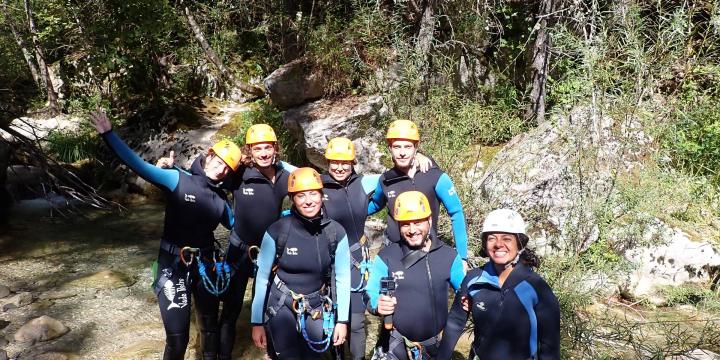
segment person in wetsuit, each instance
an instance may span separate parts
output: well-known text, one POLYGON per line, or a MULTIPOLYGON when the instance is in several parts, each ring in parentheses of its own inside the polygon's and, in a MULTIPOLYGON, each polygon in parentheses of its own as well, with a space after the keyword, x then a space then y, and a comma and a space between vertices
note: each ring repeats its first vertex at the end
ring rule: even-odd
MULTIPOLYGON (((198 271, 198 261, 206 261, 215 256, 213 231, 220 223, 229 228, 233 225, 233 215, 224 193, 219 187, 223 180, 239 166, 241 150, 230 141, 224 140, 211 147, 206 156, 200 156, 201 167, 189 173, 175 169, 162 169, 145 162, 137 155, 116 135, 104 111, 91 112, 91 122, 113 152, 131 169, 144 179, 163 190, 166 200, 164 227, 157 260, 156 280, 154 286, 166 335, 166 341, 163 358, 167 360, 183 359, 189 339, 190 311, 193 297, 198 316, 198 321, 203 338, 211 337, 217 323, 217 298, 200 285, 201 280, 198 271), (180 257, 185 247, 200 249, 197 255, 183 254, 187 256, 195 256, 194 264, 181 263, 180 257)), ((203 358, 215 360, 217 356, 217 343, 203 341, 203 358)))
MULTIPOLYGON (((381 175, 368 209, 369 214, 377 212, 387 205, 388 210, 386 236, 390 243, 398 243, 401 239, 397 223, 390 214, 398 195, 407 191, 414 190, 422 192, 430 202, 433 224, 438 225, 439 205, 444 205, 451 219, 453 235, 456 249, 463 260, 463 266, 467 270, 467 234, 465 218, 461 204, 453 183, 448 175, 435 166, 425 173, 418 173, 412 165, 413 160, 418 149, 420 135, 416 124, 408 120, 396 120, 389 125, 386 138, 392 157, 394 167, 381 175)), ((433 229, 433 233, 437 234, 437 229, 433 229)))
MULTIPOLYGON (((269 226, 280 218, 283 200, 287 194, 287 181, 289 173, 297 168, 278 160, 279 148, 277 137, 272 127, 266 124, 254 124, 245 133, 244 160, 236 173, 231 174, 223 187, 233 193, 235 222, 230 235, 227 260, 238 271, 231 279, 229 289, 220 296, 223 306, 219 321, 219 360, 231 359, 235 340, 237 320, 241 312, 248 281, 254 274, 254 266, 251 257, 257 255, 258 248, 261 244, 263 235, 269 226)), ((172 157, 158 160, 157 166, 172 167, 174 162, 172 157)), ((190 169, 196 169, 201 165, 195 160, 190 169)))
POLYGON ((489 213, 484 222, 482 232, 482 256, 491 258, 482 268, 472 269, 465 277, 452 305, 445 329, 438 356, 438 360, 449 360, 470 314, 473 319, 474 338, 469 359, 510 360, 538 359, 543 360, 560 359, 560 320, 558 300, 546 282, 532 269, 538 266, 538 259, 527 246, 526 224, 518 212, 507 209, 498 209, 489 213))
POLYGON ((268 354, 275 359, 319 359, 321 353, 328 350, 331 345, 340 346, 346 339, 350 305, 350 254, 346 232, 340 224, 326 216, 322 210, 323 185, 319 174, 311 168, 300 168, 292 172, 288 180, 288 192, 292 202, 291 215, 283 218, 272 224, 264 235, 258 261, 258 271, 256 275, 251 317, 253 340, 256 346, 267 349, 268 354))
MULTIPOLYGON (((360 175, 355 172, 356 156, 355 146, 349 138, 337 137, 329 141, 324 155, 328 162, 328 171, 321 175, 323 186, 323 204, 328 217, 340 223, 347 233, 350 248, 352 265, 351 312, 349 342, 350 353, 353 360, 360 360, 364 358, 366 337, 364 291, 369 275, 369 244, 364 232, 369 200, 375 190, 380 175, 360 175)), ((426 171, 432 166, 430 159, 418 153, 413 164, 419 167, 422 172, 426 171)))
POLYGON ((455 250, 438 239, 432 230, 433 219, 429 202, 426 196, 418 191, 409 191, 397 195, 392 214, 398 225, 398 229, 403 240, 397 243, 392 243, 382 249, 374 259, 366 292, 368 299, 368 310, 375 315, 386 316, 376 350, 376 355, 392 360, 423 359, 432 359, 436 355, 440 334, 447 320, 448 284, 457 290, 464 276, 463 261, 455 250), (394 293, 387 292, 382 285, 389 281, 394 283, 394 293))

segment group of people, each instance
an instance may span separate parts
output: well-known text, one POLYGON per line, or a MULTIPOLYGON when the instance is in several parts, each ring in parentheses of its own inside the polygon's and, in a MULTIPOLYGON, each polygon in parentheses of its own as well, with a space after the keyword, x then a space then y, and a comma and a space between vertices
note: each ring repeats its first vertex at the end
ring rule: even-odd
POLYGON ((273 359, 319 359, 324 352, 338 358, 365 359, 366 311, 383 319, 373 359, 449 359, 470 315, 475 338, 468 359, 559 359, 559 302, 545 281, 533 271, 539 260, 527 246, 526 224, 516 211, 500 208, 486 215, 482 230, 480 255, 490 259, 483 267, 468 270, 468 239, 462 206, 452 181, 430 158, 419 153, 420 134, 416 123, 397 119, 387 128, 386 141, 395 166, 381 175, 356 174, 356 150, 351 140, 339 137, 330 140, 326 149, 327 171, 321 174, 309 167, 297 168, 279 160, 280 148, 272 127, 259 123, 248 128, 243 148, 227 140, 220 141, 193 162, 189 171, 175 166, 173 156, 160 159, 156 165, 145 162, 118 138, 103 110, 91 113, 91 122, 115 154, 133 171, 166 193, 165 223, 155 268, 154 285, 166 334, 164 359, 183 359, 188 344, 191 302, 196 310, 203 359, 231 359, 237 324, 249 278, 254 277, 251 308, 252 340, 273 359), (388 208, 384 247, 372 259, 369 244, 364 232, 367 216, 388 208), (441 203, 451 218, 455 248, 446 244, 436 235, 441 203), (231 230, 227 248, 222 249, 213 234, 219 223, 231 230), (453 304, 448 312, 449 286, 456 291, 453 304), (282 211, 284 198, 290 198, 290 211, 282 211))

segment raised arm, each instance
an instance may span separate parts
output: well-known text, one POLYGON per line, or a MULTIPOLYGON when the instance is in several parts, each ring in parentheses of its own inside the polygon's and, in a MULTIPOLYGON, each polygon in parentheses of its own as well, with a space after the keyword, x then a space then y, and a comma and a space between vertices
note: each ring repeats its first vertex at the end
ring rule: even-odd
POLYGON ((467 235, 466 224, 462 206, 454 185, 448 174, 442 174, 436 185, 435 190, 437 197, 445 207, 451 219, 454 239, 457 252, 464 261, 467 261, 468 256, 467 245, 467 235))

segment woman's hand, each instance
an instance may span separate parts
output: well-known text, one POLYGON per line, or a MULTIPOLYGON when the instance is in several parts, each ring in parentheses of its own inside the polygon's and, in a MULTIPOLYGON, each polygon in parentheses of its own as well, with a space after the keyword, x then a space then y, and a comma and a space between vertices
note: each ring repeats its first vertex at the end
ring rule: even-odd
POLYGON ((334 329, 333 338, 334 346, 339 346, 343 344, 346 340, 347 334, 347 325, 342 323, 337 323, 339 324, 336 324, 334 329))
POLYGON ((266 335, 265 330, 263 326, 253 326, 252 331, 252 338, 256 347, 260 348, 265 349, 267 344, 266 339, 266 335))
POLYGON ((98 133, 103 134, 111 130, 112 130, 112 126, 103 108, 99 108, 94 111, 90 112, 90 120, 93 126, 94 126, 98 133))
POLYGON ((418 152, 415 156, 413 160, 413 166, 417 168, 420 172, 424 173, 428 171, 432 165, 432 162, 429 157, 426 156, 418 152))
POLYGON ((156 162, 156 166, 162 168, 166 169, 171 168, 174 166, 175 158, 175 154, 173 150, 171 150, 169 156, 170 157, 163 157, 161 158, 156 162))
POLYGON ((463 310, 466 312, 470 312, 470 300, 467 296, 463 296, 461 300, 463 310))
POLYGON ((394 313, 394 309, 397 302, 396 298, 384 295, 381 295, 378 300, 378 304, 377 311, 380 315, 390 315, 394 313))

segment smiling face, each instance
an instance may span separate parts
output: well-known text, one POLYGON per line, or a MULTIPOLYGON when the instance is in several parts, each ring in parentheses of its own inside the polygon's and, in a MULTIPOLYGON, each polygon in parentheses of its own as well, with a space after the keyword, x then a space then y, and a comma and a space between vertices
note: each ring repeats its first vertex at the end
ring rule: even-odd
POLYGON ((510 263, 515 259, 519 252, 517 235, 508 233, 492 233, 486 236, 486 251, 492 262, 499 265, 504 265, 510 263))
POLYGON ((303 191, 292 194, 292 199, 293 203, 300 214, 308 218, 312 218, 318 215, 321 209, 322 203, 322 192, 319 190, 306 190, 308 191, 303 191))
POLYGON ((333 179, 342 184, 351 175, 353 166, 353 161, 329 160, 329 173, 333 179))
POLYGON ((414 248, 423 246, 431 227, 431 219, 429 218, 418 220, 398 221, 398 226, 399 226, 401 235, 409 247, 414 248))
POLYGON ((253 161, 258 167, 263 168, 271 166, 274 162, 276 151, 275 144, 272 142, 261 142, 248 145, 250 152, 251 157, 253 161))
POLYGON ((391 155, 396 167, 402 171, 406 171, 410 169, 417 150, 417 142, 408 140, 396 139, 397 140, 392 140, 389 144, 391 155))
POLYGON ((226 177, 231 171, 230 167, 219 157, 212 152, 206 159, 204 170, 206 176, 213 181, 219 181, 226 177))

